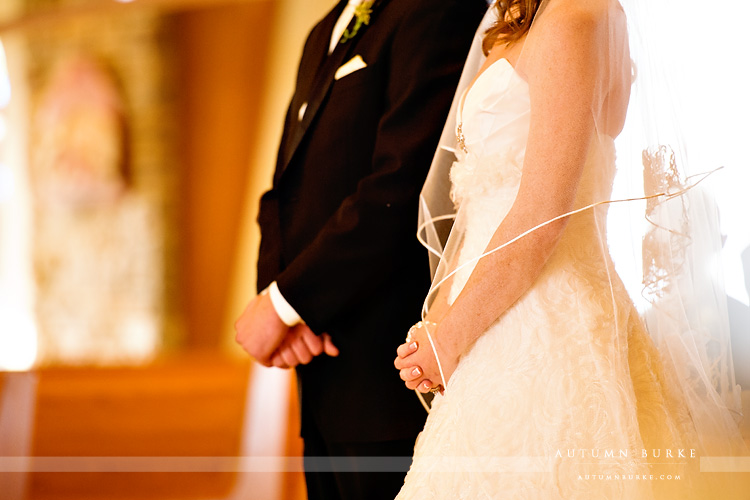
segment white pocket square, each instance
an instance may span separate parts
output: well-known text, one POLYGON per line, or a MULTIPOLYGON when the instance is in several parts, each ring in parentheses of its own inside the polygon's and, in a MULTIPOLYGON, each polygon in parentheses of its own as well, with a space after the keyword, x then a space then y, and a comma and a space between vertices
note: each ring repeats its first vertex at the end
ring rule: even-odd
POLYGON ((359 54, 355 56, 347 62, 338 68, 334 75, 334 79, 338 80, 356 71, 367 67, 367 65, 359 54))

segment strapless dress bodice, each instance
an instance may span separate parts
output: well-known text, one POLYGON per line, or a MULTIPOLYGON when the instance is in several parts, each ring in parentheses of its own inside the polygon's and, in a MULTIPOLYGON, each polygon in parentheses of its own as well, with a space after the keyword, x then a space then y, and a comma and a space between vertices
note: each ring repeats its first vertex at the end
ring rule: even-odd
MULTIPOLYGON (((451 171, 454 202, 459 203, 470 198, 481 204, 484 198, 492 198, 492 204, 502 218, 515 200, 522 173, 530 124, 530 99, 528 83, 505 58, 501 58, 487 67, 464 93, 457 111, 457 159, 451 171)), ((606 135, 597 135, 590 150, 579 186, 576 208, 609 198, 615 173, 614 150, 614 140, 606 135)))

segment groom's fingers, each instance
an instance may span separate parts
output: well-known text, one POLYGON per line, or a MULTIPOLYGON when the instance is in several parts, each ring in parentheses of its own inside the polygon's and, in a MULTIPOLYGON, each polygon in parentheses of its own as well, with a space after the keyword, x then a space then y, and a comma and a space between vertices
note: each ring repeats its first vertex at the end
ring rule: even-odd
POLYGON ((312 356, 319 356, 324 350, 324 344, 322 339, 313 332, 310 328, 305 325, 299 325, 294 328, 297 329, 302 340, 312 356))
POLYGON ((329 334, 325 333, 321 335, 323 342, 323 349, 325 353, 329 356, 333 357, 337 357, 339 354, 339 350, 334 344, 329 334))
POLYGON ((313 359, 314 355, 309 349, 304 340, 300 335, 290 342, 291 349, 299 363, 303 364, 307 364, 313 359))
POLYGON ((279 355, 278 350, 273 356, 271 360, 271 364, 272 366, 284 369, 290 368, 282 359, 280 353, 279 355))
POLYGON ((296 367, 300 362, 296 357, 293 351, 289 345, 284 345, 279 351, 280 356, 284 363, 289 367, 296 367))
MULTIPOLYGON (((285 341, 286 347, 291 350, 291 353, 299 364, 307 364, 315 357, 316 353, 313 349, 310 348, 308 342, 305 338, 306 331, 315 336, 306 325, 298 325, 291 330, 285 341)), ((320 348, 322 351, 322 346, 320 348)))

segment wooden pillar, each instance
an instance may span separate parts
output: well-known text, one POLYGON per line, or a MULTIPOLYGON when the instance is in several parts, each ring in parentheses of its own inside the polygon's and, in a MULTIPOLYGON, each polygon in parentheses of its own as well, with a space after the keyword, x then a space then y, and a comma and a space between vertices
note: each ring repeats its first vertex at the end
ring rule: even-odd
POLYGON ((248 160, 262 125, 259 114, 261 102, 272 5, 270 0, 199 9, 176 15, 182 76, 181 100, 182 158, 183 167, 181 193, 184 304, 187 348, 210 349, 220 345, 230 286, 233 261, 237 244, 248 172, 248 160))

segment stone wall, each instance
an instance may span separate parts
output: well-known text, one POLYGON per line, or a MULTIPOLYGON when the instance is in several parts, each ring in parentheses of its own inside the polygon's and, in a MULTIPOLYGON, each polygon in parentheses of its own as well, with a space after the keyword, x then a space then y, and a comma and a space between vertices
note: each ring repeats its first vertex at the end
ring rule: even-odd
MULTIPOLYGON (((177 77, 173 69, 174 31, 168 19, 146 9, 119 9, 114 13, 71 16, 26 30, 28 81, 30 100, 29 160, 34 203, 33 254, 40 363, 126 363, 146 360, 162 349, 179 344, 181 334, 177 219, 178 213, 177 77)), ((30 0, 29 9, 61 6, 61 1, 30 0)))

